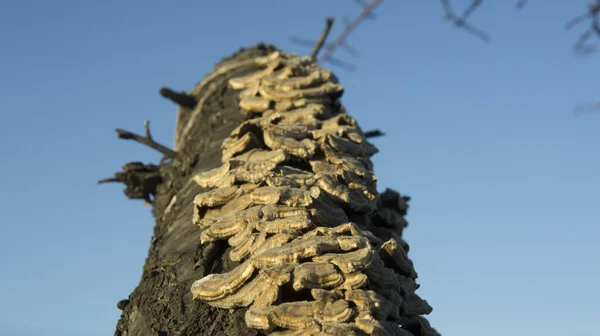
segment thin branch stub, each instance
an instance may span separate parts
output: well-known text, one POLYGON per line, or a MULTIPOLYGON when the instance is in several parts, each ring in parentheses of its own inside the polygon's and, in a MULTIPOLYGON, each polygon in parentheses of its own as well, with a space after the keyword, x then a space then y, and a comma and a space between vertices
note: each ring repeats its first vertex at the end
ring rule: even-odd
POLYGON ((174 91, 166 87, 160 88, 160 95, 163 97, 168 99, 181 106, 190 108, 194 108, 197 103, 196 99, 192 96, 188 95, 184 93, 179 93, 174 91))
POLYGON ((122 182, 121 180, 113 177, 114 178, 105 178, 97 181, 97 184, 111 183, 118 182, 122 182))
POLYGON ((314 47, 310 55, 310 57, 313 61, 317 59, 316 58, 319 52, 323 46, 325 42, 333 24, 335 19, 332 17, 327 17, 326 21, 326 25, 318 41, 314 47))
POLYGON ((383 136, 386 134, 384 133, 378 129, 374 130, 365 132, 365 137, 368 138, 383 136))

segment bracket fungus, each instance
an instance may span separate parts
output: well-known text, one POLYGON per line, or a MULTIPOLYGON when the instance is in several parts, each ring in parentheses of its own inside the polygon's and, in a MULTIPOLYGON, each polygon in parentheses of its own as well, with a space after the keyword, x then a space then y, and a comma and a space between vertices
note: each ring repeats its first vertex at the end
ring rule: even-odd
POLYGON ((370 157, 378 151, 368 141, 356 122, 337 100, 344 91, 332 73, 317 66, 310 58, 277 52, 254 61, 260 68, 255 73, 230 80, 229 85, 234 89, 241 90, 239 106, 249 119, 232 131, 222 145, 222 166, 193 176, 194 181, 207 190, 194 198, 194 222, 202 229, 201 244, 224 241, 229 245, 229 258, 240 263, 228 272, 208 275, 194 282, 191 289, 194 299, 203 300, 214 307, 232 309, 246 307, 245 320, 247 325, 273 335, 437 335, 421 315, 431 313, 431 307, 416 294, 416 275, 400 233, 405 226, 406 199, 391 191, 378 195, 370 157))

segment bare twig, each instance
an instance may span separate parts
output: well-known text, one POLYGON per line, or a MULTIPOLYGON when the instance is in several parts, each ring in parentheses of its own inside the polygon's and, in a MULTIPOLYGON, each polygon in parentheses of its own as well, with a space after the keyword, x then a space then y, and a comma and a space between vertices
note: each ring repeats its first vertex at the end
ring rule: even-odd
POLYGON ((332 57, 328 59, 328 63, 349 72, 353 72, 356 71, 356 66, 350 63, 348 63, 337 58, 333 57, 332 57))
POLYGON ((568 22, 565 25, 565 29, 568 30, 572 29, 575 26, 590 18, 592 18, 596 15, 597 15, 600 7, 600 3, 598 1, 594 4, 591 4, 586 12, 573 18, 568 22))
POLYGON ((192 96, 188 95, 184 93, 179 93, 174 91, 166 87, 160 88, 160 95, 168 99, 181 106, 190 108, 194 108, 197 103, 196 99, 192 96))
POLYGON ((310 57, 313 61, 317 59, 316 58, 318 54, 326 40, 329 33, 334 22, 334 18, 332 17, 327 17, 326 20, 326 25, 319 39, 315 45, 310 55, 310 57))
POLYGON ((469 17, 481 4, 483 0, 473 0, 473 1, 470 6, 465 9, 461 18, 464 21, 466 21, 469 17))
POLYGON ((590 4, 586 13, 577 16, 570 20, 565 26, 566 31, 573 29, 572 28, 590 18, 591 23, 590 27, 583 33, 580 36, 574 47, 575 51, 579 53, 584 54, 590 53, 596 50, 596 46, 591 46, 586 43, 593 35, 598 35, 600 38, 600 0, 596 0, 594 3, 590 4))
POLYGON ((365 137, 368 138, 383 136, 386 135, 378 129, 374 130, 365 132, 365 137))
POLYGON ((127 131, 120 129, 116 129, 118 139, 134 140, 147 146, 163 154, 164 156, 172 158, 177 158, 178 153, 154 141, 151 136, 149 126, 149 121, 144 121, 145 136, 141 136, 137 134, 127 131))
MULTIPOLYGON (((368 4, 363 0, 354 0, 354 2, 361 6, 363 9, 363 11, 368 4)), ((372 12, 369 12, 367 16, 368 19, 376 19, 376 15, 372 12)))
POLYGON ((365 4, 364 4, 362 13, 352 21, 344 26, 343 30, 339 36, 330 44, 326 47, 325 54, 318 60, 321 62, 325 62, 330 61, 333 55, 337 48, 345 44, 347 39, 350 34, 361 22, 370 17, 375 8, 383 2, 383 0, 374 0, 370 2, 365 4))
POLYGON ((339 46, 346 51, 349 54, 357 58, 361 55, 360 54, 358 50, 352 47, 346 43, 344 43, 339 46))
POLYGON ((473 0, 469 7, 468 6, 460 17, 456 15, 451 5, 449 0, 441 0, 441 2, 445 12, 444 18, 452 22, 457 28, 461 28, 477 36, 485 42, 489 42, 490 38, 488 34, 476 27, 468 23, 467 20, 472 13, 480 6, 483 0, 473 0))

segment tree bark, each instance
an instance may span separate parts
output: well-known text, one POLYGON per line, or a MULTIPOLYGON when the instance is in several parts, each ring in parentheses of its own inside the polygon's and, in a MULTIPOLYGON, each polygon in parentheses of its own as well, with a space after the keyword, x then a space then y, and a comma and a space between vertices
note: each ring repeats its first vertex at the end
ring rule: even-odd
MULTIPOLYGON (((159 174, 163 181, 156 186, 152 211, 156 221, 153 237, 140 281, 127 300, 120 303, 123 313, 117 324, 115 335, 125 336, 178 335, 259 335, 258 331, 247 328, 244 321, 244 312, 240 310, 232 314, 226 310, 213 308, 203 302, 192 300, 190 289, 193 282, 209 273, 229 270, 233 265, 223 254, 225 245, 217 244, 208 248, 200 245, 200 231, 192 222, 193 200, 196 195, 204 190, 190 179, 193 172, 211 169, 221 164, 221 142, 245 119, 238 106, 238 93, 227 86, 227 79, 246 74, 256 69, 251 64, 220 75, 210 82, 208 87, 198 85, 189 93, 199 100, 212 92, 201 108, 201 115, 193 125, 182 144, 176 148, 184 156, 180 159, 159 165, 159 174)), ((241 50, 231 57, 223 60, 217 67, 236 61, 241 61, 270 53, 274 48, 260 45, 246 50, 241 50)), ((185 106, 179 107, 177 127, 179 135, 194 109, 185 106)))
MULTIPOLYGON (((264 335, 262 330, 248 328, 244 319, 245 307, 229 310, 212 307, 202 300, 193 300, 191 289, 193 283, 209 274, 224 273, 241 264, 230 260, 229 255, 230 248, 226 241, 218 241, 208 244, 201 244, 201 230, 192 222, 195 196, 205 191, 192 178, 196 173, 220 167, 222 152, 221 145, 231 132, 251 116, 239 108, 239 91, 231 88, 228 84, 229 79, 249 74, 258 70, 254 62, 245 62, 259 56, 266 56, 277 49, 260 44, 255 47, 241 50, 220 62, 212 73, 187 94, 198 102, 180 106, 176 123, 175 149, 177 157, 143 172, 143 176, 131 169, 119 174, 129 176, 119 180, 127 185, 128 197, 149 200, 152 194, 153 215, 157 221, 140 282, 127 300, 120 301, 118 306, 123 312, 114 332, 117 336, 176 335, 264 335)), ((408 253, 408 246, 401 238, 402 227, 391 230, 386 228, 385 207, 402 217, 407 210, 397 205, 407 203, 408 198, 391 191, 387 191, 379 197, 378 211, 367 217, 350 217, 352 221, 364 224, 381 240, 396 239, 404 251, 408 253)), ((403 314, 404 330, 416 336, 437 334, 420 315, 429 313, 417 307, 412 314, 403 314)))

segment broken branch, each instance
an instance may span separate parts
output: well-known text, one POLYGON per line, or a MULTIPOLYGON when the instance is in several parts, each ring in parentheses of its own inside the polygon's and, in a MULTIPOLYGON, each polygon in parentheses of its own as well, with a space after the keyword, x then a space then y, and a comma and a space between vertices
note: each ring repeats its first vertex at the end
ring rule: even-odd
POLYGON ((334 18, 332 17, 327 17, 326 21, 326 25, 318 41, 314 47, 310 55, 311 60, 316 60, 317 55, 323 46, 334 22, 334 18))
POLYGON ((101 184, 111 182, 118 182, 123 183, 127 186, 124 191, 126 196, 131 199, 142 199, 147 203, 152 204, 152 199, 155 194, 158 185, 163 182, 158 166, 151 164, 144 164, 140 162, 130 162, 123 165, 123 171, 114 173, 114 177, 102 179, 96 183, 101 184))
POLYGON ((122 129, 116 129, 118 139, 130 140, 134 140, 151 148, 161 153, 166 157, 175 158, 178 156, 178 153, 154 141, 151 136, 149 128, 149 121, 145 120, 144 123, 145 132, 145 136, 141 136, 132 132, 127 131, 122 129))
POLYGON ((377 137, 385 135, 385 134, 378 129, 374 130, 365 132, 365 137, 368 138, 377 137))
POLYGON ((113 177, 114 178, 108 178, 102 179, 97 181, 97 184, 109 183, 118 182, 122 182, 121 180, 113 177))
POLYGON ((190 108, 194 108, 197 103, 196 99, 192 96, 188 95, 184 93, 179 93, 172 90, 166 87, 160 88, 160 95, 163 97, 168 99, 181 106, 190 108))

